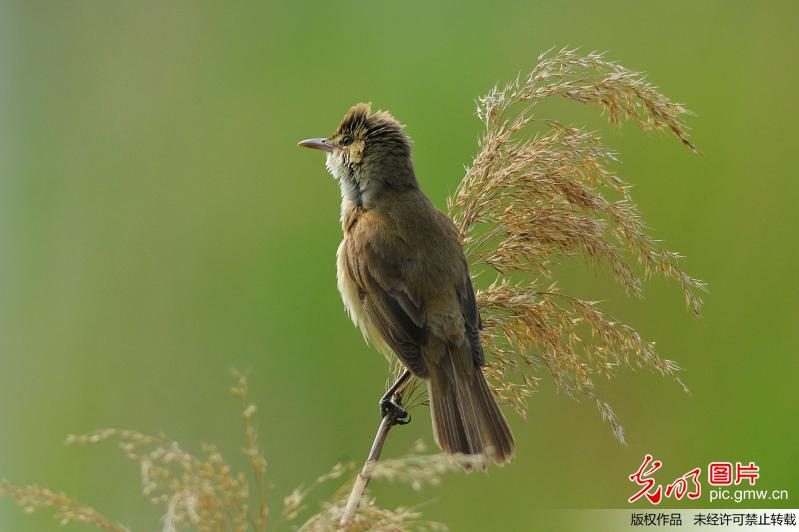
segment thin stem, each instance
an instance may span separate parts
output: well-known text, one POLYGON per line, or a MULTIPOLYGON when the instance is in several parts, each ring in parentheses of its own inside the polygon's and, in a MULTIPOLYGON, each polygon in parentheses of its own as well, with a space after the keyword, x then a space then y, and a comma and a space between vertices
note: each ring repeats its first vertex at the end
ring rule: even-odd
POLYGON ((357 510, 366 488, 371 478, 371 471, 374 465, 379 459, 384 444, 390 430, 396 423, 397 415, 394 411, 390 411, 383 417, 379 426, 369 454, 360 473, 356 477, 354 484, 343 513, 339 524, 342 528, 349 525, 357 510))
MULTIPOLYGON (((391 427, 398 423, 398 416, 402 413, 401 409, 390 409, 383 416, 368 456, 361 471, 356 478, 351 492, 339 523, 340 527, 347 527, 355 514, 371 477, 372 469, 379 459, 384 444, 391 427)), ((411 377, 411 371, 403 367, 400 374, 381 399, 381 409, 384 400, 393 400, 399 406, 402 401, 402 395, 411 377)), ((403 424, 408 422, 404 420, 403 424)))

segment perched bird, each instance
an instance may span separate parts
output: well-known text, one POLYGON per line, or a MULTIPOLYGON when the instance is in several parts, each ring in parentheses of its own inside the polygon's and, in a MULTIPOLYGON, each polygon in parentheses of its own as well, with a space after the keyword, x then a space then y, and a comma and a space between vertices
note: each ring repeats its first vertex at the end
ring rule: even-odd
POLYGON ((380 401, 381 416, 391 413, 401 424, 408 414, 392 398, 412 374, 426 381, 436 441, 445 453, 489 457, 499 464, 509 461, 514 451, 514 439, 506 421, 483 375, 484 357, 479 334, 482 325, 468 268, 459 236, 451 220, 435 207, 419 187, 412 163, 410 140, 399 123, 387 112, 371 113, 369 104, 358 104, 351 108, 331 137, 302 140, 299 146, 326 151, 326 168, 339 181, 341 192, 341 223, 344 236, 337 253, 338 288, 348 313, 368 341, 387 356, 396 355, 406 369, 380 401))

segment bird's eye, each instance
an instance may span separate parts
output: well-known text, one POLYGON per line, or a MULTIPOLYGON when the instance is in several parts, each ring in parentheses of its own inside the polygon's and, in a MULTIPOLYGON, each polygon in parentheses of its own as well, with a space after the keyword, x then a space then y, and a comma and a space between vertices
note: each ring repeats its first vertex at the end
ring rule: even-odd
POLYGON ((353 137, 350 135, 346 135, 341 138, 340 143, 343 146, 349 146, 353 141, 353 137))

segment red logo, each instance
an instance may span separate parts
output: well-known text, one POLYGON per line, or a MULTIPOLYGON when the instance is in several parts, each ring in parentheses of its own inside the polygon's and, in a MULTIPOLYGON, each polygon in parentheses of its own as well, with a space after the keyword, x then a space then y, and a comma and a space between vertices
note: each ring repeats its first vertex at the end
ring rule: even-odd
POLYGON ((736 462, 735 484, 737 485, 741 484, 743 479, 747 479, 752 486, 756 484, 756 481, 759 476, 759 467, 755 463, 750 461, 749 466, 743 466, 740 462, 736 462))
MULTIPOLYGON (((635 473, 629 475, 629 479, 641 488, 627 500, 630 504, 644 497, 652 504, 658 505, 664 497, 680 500, 684 497, 693 500, 699 498, 702 490, 700 479, 702 469, 697 467, 685 473, 664 487, 656 482, 653 476, 663 465, 662 461, 654 459, 651 454, 647 454, 639 468, 635 473)), ((707 467, 707 473, 708 483, 712 486, 720 486, 741 485, 744 480, 748 480, 750 486, 754 486, 759 478, 760 469, 752 460, 746 465, 740 462, 735 463, 718 461, 709 463, 707 467)))
POLYGON ((631 503, 644 496, 653 504, 659 504, 662 496, 662 486, 658 486, 655 490, 650 492, 656 483, 654 479, 648 477, 662 467, 662 461, 653 461, 652 455, 647 454, 643 462, 637 472, 629 476, 630 480, 644 487, 634 495, 627 500, 631 503))
POLYGON ((710 485, 717 486, 727 486, 731 484, 733 480, 733 465, 729 462, 713 462, 708 465, 708 481, 710 485))
POLYGON ((755 463, 750 461, 749 465, 745 465, 740 462, 736 462, 734 468, 732 462, 713 462, 708 465, 708 480, 710 485, 717 486, 728 486, 732 484, 739 485, 745 480, 749 480, 749 485, 754 486, 759 476, 759 468, 755 463))

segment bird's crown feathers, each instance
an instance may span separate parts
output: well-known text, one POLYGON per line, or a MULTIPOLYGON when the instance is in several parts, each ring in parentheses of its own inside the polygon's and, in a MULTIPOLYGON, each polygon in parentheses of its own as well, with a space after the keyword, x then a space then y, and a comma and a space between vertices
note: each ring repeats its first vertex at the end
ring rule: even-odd
POLYGON ((334 137, 349 135, 362 139, 367 142, 371 140, 379 140, 394 141, 409 146, 410 140, 404 131, 404 125, 400 124, 390 113, 381 110, 371 113, 371 103, 358 103, 349 109, 335 132, 334 137))

